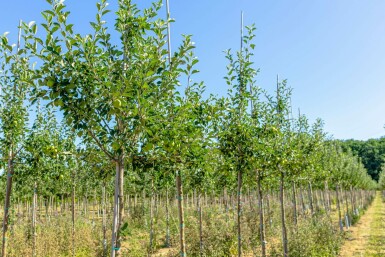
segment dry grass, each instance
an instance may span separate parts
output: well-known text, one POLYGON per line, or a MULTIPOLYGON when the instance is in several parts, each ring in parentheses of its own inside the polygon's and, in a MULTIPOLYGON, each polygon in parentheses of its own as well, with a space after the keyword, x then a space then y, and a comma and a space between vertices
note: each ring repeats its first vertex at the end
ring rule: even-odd
POLYGON ((377 193, 372 205, 370 206, 365 214, 359 221, 356 226, 351 227, 347 234, 347 239, 340 252, 340 257, 346 257, 363 256, 367 257, 372 256, 385 256, 385 231, 383 225, 385 221, 385 205, 382 200, 380 192, 377 193))

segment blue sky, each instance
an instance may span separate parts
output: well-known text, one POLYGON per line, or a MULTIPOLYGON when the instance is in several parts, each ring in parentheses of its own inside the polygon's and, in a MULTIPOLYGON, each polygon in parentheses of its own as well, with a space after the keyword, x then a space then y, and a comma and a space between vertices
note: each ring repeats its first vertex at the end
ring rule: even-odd
MULTIPOLYGON (((281 0, 269 1, 247 0, 170 0, 171 16, 177 20, 172 26, 172 43, 175 48, 180 41, 180 34, 192 34, 197 47, 196 54, 200 60, 198 67, 201 72, 194 80, 204 80, 208 93, 222 95, 226 94, 227 86, 223 78, 226 71, 226 61, 222 50, 230 48, 235 50, 239 48, 240 26, 240 11, 244 11, 246 25, 254 23, 257 27, 256 38, 255 64, 260 70, 257 80, 259 86, 273 92, 275 85, 275 78, 278 73, 281 79, 287 79, 290 86, 294 88, 292 101, 294 110, 301 109, 313 122, 318 116, 325 121, 325 130, 336 138, 345 139, 351 138, 360 139, 376 138, 385 134, 384 126, 385 122, 385 21, 382 14, 385 9, 385 1, 379 0, 314 0, 310 1, 300 0, 281 0)), ((41 22, 40 12, 49 6, 42 0, 13 0, 2 2, 0 21, 0 33, 10 30, 12 39, 16 40, 18 19, 41 22)), ((65 0, 71 13, 70 21, 75 24, 75 30, 81 33, 90 31, 89 21, 95 20, 96 0, 65 0)), ((146 0, 132 0, 141 7, 149 6, 152 1, 146 0)), ((107 19, 112 29, 114 16, 110 14, 107 19)), ((110 2, 111 9, 116 9, 116 0, 110 2)))

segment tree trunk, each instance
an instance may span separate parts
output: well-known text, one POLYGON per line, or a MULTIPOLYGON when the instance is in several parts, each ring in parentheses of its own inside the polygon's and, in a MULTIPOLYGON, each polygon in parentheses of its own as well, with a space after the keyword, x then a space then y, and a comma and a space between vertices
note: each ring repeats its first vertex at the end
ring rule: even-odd
POLYGON ((283 255, 284 257, 288 257, 288 248, 287 235, 285 219, 284 197, 284 174, 285 173, 281 172, 280 187, 280 202, 281 214, 282 232, 283 253, 283 255))
POLYGON ((73 170, 72 179, 73 177, 72 190, 72 204, 71 208, 72 216, 72 256, 74 257, 75 255, 75 178, 76 172, 77 171, 73 170))
POLYGON ((325 196, 326 200, 325 198, 326 204, 326 209, 330 214, 331 210, 331 207, 330 192, 328 185, 328 183, 329 182, 325 181, 325 191, 326 195, 325 196))
POLYGON ((338 212, 339 222, 340 231, 343 232, 342 218, 341 211, 340 203, 339 194, 339 188, 340 187, 336 186, 336 199, 337 197, 336 201, 337 207, 338 212))
POLYGON ((242 255, 242 247, 241 228, 241 223, 242 205, 242 201, 241 203, 242 197, 241 198, 242 188, 242 173, 241 169, 238 169, 238 180, 237 199, 237 222, 238 240, 238 257, 241 257, 242 255))
POLYGON ((350 186, 350 193, 351 209, 352 215, 354 215, 355 211, 354 199, 352 186, 350 186))
POLYGON ((263 204, 263 193, 261 183, 261 178, 257 170, 257 182, 258 190, 258 207, 259 213, 260 233, 260 239, 261 243, 262 257, 266 257, 266 250, 265 231, 264 221, 263 204))
POLYGON ((183 199, 183 194, 181 176, 180 171, 177 171, 176 174, 176 183, 177 191, 178 209, 179 215, 180 229, 179 227, 180 233, 180 254, 182 257, 186 257, 187 256, 186 251, 185 240, 184 221, 183 199))
POLYGON ((120 229, 122 225, 124 214, 124 193, 123 184, 124 166, 123 157, 119 156, 116 162, 116 173, 115 184, 114 205, 114 209, 112 234, 112 238, 111 242, 112 246, 111 253, 111 257, 120 256, 121 253, 120 248, 121 244, 120 237, 120 229))
POLYGON ((297 207, 296 190, 296 186, 294 181, 292 185, 293 197, 293 219, 295 227, 297 227, 297 207))
POLYGON ((32 205, 32 236, 33 240, 32 245, 32 256, 35 257, 36 255, 36 241, 37 237, 36 230, 36 214, 37 196, 37 184, 35 181, 34 186, 32 205))
POLYGON ((300 185, 300 191, 299 189, 300 193, 300 197, 302 210, 302 214, 303 216, 306 210, 306 208, 304 200, 302 185, 300 185))
POLYGON ((169 190, 167 185, 166 187, 166 202, 165 206, 166 210, 166 241, 165 243, 166 247, 170 247, 170 230, 169 223, 170 218, 169 209, 169 190))
POLYGON ((107 255, 107 242, 106 235, 107 229, 106 212, 106 197, 105 182, 103 182, 102 193, 102 222, 103 240, 103 257, 106 257, 107 255))
POLYGON ((345 216, 346 222, 346 228, 349 229, 350 225, 349 209, 348 198, 347 191, 344 192, 344 193, 346 208, 346 218, 345 216))
POLYGON ((310 181, 308 184, 309 203, 310 205, 311 214, 313 217, 314 213, 313 197, 313 195, 311 183, 310 181))
POLYGON ((149 251, 149 256, 152 256, 153 242, 154 232, 153 228, 154 210, 154 189, 153 178, 151 178, 151 190, 150 207, 150 234, 149 251))
POLYGON ((198 200, 198 204, 199 222, 199 230, 200 248, 200 256, 203 256, 203 230, 202 213, 201 198, 201 194, 199 191, 198 200))
POLYGON ((270 229, 271 231, 272 223, 271 215, 270 206, 270 197, 269 192, 266 197, 267 211, 267 218, 269 223, 270 229))
POLYGON ((12 149, 9 153, 8 158, 8 167, 7 178, 6 193, 4 209, 3 228, 3 233, 2 256, 5 257, 6 255, 6 245, 8 226, 9 220, 9 216, 10 200, 12 189, 12 177, 14 173, 13 154, 12 149))

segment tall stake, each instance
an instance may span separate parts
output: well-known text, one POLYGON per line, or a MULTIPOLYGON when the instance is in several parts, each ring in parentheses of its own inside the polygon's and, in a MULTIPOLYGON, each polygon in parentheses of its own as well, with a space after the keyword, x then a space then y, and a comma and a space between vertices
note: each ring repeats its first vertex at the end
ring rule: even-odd
POLYGON ((170 21, 169 23, 170 17, 169 0, 166 0, 166 4, 167 18, 167 36, 168 52, 169 64, 171 64, 171 42, 170 21))
MULTIPOLYGON (((278 170, 281 174, 280 181, 280 205, 281 213, 282 233, 283 254, 284 257, 288 257, 288 249, 287 234, 285 217, 284 198, 284 181, 285 173, 282 169, 282 168, 278 163, 278 170)), ((277 105, 278 121, 278 125, 280 128, 281 118, 281 111, 279 103, 280 99, 279 82, 279 77, 277 74, 277 105)))
MULTIPOLYGON (((182 185, 181 174, 181 170, 177 170, 181 167, 177 167, 176 174, 176 187, 178 202, 178 209, 180 225, 179 232, 180 230, 180 253, 181 257, 187 257, 185 242, 184 218, 183 201, 183 194, 182 185)), ((171 56, 171 46, 170 17, 170 13, 169 0, 166 0, 167 22, 167 33, 168 53, 169 65, 171 66, 172 65, 171 56)), ((171 110, 172 114, 174 112, 173 108, 174 108, 172 104, 171 106, 171 110)), ((171 98, 173 94, 171 90, 171 98)))
MULTIPOLYGON (((238 169, 237 180, 238 178, 237 199, 237 221, 238 243, 238 257, 242 257, 242 242, 241 225, 242 203, 242 199, 241 195, 242 191, 242 169, 240 163, 241 162, 240 158, 241 154, 240 149, 240 145, 238 145, 238 156, 237 160, 238 164, 237 165, 238 169)), ((240 52, 242 56, 243 44, 243 12, 241 12, 241 37, 240 52)), ((239 73, 240 77, 240 94, 242 98, 243 91, 243 87, 242 72, 242 61, 240 64, 240 69, 239 73)), ((241 117, 242 106, 241 105, 243 102, 241 98, 241 102, 241 103, 239 107, 239 117, 241 117)))

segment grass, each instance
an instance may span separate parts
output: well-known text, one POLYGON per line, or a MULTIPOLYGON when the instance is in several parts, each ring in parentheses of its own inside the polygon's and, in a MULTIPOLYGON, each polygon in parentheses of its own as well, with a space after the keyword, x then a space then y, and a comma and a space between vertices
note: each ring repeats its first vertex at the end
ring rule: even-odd
MULTIPOLYGON (((303 212, 299 209, 298 224, 296 228, 293 223, 293 215, 291 203, 288 198, 286 210, 290 257, 328 257, 337 256, 344 236, 339 231, 335 208, 330 217, 322 210, 312 218, 308 211, 303 212)), ((236 209, 231 208, 226 211, 220 204, 203 206, 203 256, 218 257, 237 256, 236 209)), ((64 214, 52 213, 49 219, 44 216, 44 209, 37 225, 37 243, 36 248, 37 256, 56 256, 61 257, 72 256, 72 231, 71 216, 69 210, 64 214)), ((128 225, 125 231, 122 246, 122 256, 137 257, 147 256, 150 249, 149 244, 150 220, 148 203, 144 207, 139 203, 136 208, 131 207, 125 221, 128 225)), ((102 222, 101 217, 96 215, 90 207, 86 217, 79 211, 76 216, 75 233, 75 256, 81 257, 94 256, 103 257, 102 222)), ((170 236, 171 248, 165 248, 165 236, 166 226, 164 205, 160 204, 155 208, 153 220, 154 228, 154 242, 151 251, 153 257, 170 257, 179 256, 179 235, 176 203, 170 205, 170 236)), ((261 256, 261 247, 259 239, 259 219, 255 204, 245 202, 242 217, 242 242, 243 256, 261 256)), ((17 218, 13 215, 8 251, 8 256, 32 256, 32 239, 29 215, 17 218)), ((265 212, 266 237, 268 256, 282 256, 281 229, 278 201, 277 197, 270 197, 271 214, 269 215, 273 223, 269 224, 267 212, 265 212)), ((198 217, 195 205, 190 203, 185 209, 186 240, 188 256, 200 256, 199 231, 198 217)), ((384 237, 373 237, 371 243, 373 249, 383 244, 384 237)), ((111 211, 107 217, 107 249, 109 249, 111 211)), ((382 220, 378 220, 376 224, 380 230, 382 220)))

